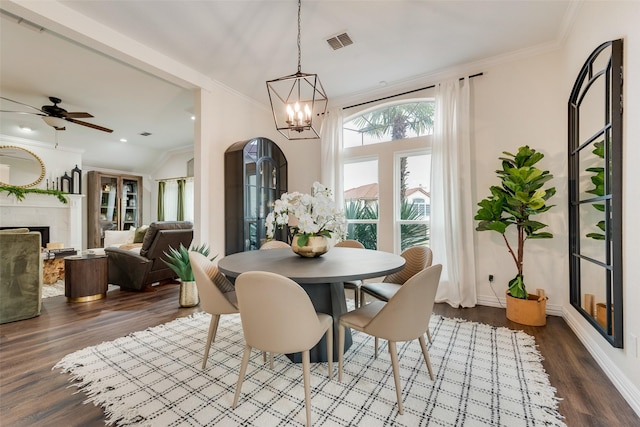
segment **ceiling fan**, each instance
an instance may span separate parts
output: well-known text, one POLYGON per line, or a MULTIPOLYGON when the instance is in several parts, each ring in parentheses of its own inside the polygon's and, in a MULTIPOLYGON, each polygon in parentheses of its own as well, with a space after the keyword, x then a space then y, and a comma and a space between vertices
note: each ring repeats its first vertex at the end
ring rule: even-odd
POLYGON ((27 104, 3 97, 0 97, 2 99, 34 109, 39 112, 21 111, 14 111, 0 110, 0 112, 9 113, 26 114, 42 116, 43 119, 48 125, 53 127, 57 130, 66 130, 65 121, 88 127, 105 132, 112 133, 113 130, 87 122, 75 120, 79 118, 92 118, 94 116, 86 112, 68 112, 57 105, 62 102, 60 98, 50 97, 48 98, 54 105, 46 105, 41 108, 37 108, 27 104))

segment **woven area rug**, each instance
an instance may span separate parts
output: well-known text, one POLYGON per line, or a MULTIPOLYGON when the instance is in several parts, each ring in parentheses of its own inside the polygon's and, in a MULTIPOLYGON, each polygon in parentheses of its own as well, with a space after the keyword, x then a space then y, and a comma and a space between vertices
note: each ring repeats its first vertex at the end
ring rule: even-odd
MULTIPOLYGON (((404 414, 398 415, 392 371, 386 342, 382 341, 378 360, 373 357, 373 338, 354 331, 352 347, 346 352, 343 382, 337 382, 337 362, 333 381, 328 380, 326 363, 312 363, 311 380, 312 425, 320 426, 565 426, 557 409, 557 399, 544 370, 533 337, 522 332, 433 315, 431 322, 432 345, 428 345, 436 381, 430 381, 418 341, 398 344, 404 414)), ((53 367, 71 374, 72 384, 88 395, 87 401, 104 408, 107 424, 125 426, 282 426, 306 424, 301 366, 290 362, 285 356, 276 355, 274 369, 263 363, 261 353, 253 351, 237 409, 231 409, 244 344, 239 315, 222 316, 206 369, 202 371, 201 364, 210 316, 203 313, 196 314, 69 354, 53 367)))

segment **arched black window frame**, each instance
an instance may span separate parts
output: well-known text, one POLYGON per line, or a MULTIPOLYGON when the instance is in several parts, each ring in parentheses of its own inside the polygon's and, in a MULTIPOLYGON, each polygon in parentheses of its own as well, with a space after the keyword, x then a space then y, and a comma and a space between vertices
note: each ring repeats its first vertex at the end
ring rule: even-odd
POLYGON ((617 348, 623 348, 624 340, 623 310, 622 217, 623 202, 622 173, 622 124, 623 100, 622 96, 623 74, 623 41, 619 39, 604 43, 594 50, 585 63, 579 73, 570 96, 568 106, 568 123, 569 143, 568 152, 569 174, 569 247, 570 269, 570 302, 603 336, 612 345, 617 348), (604 240, 605 262, 585 256, 581 251, 580 205, 595 203, 604 204, 604 240), (601 325, 582 305, 581 274, 581 261, 594 264, 606 270, 605 290, 606 294, 605 308, 606 312, 605 326, 601 325), (580 199, 580 172, 580 154, 592 152, 596 141, 604 141, 604 195, 580 199), (580 135, 580 106, 588 91, 596 87, 594 83, 599 79, 605 79, 605 89, 603 110, 604 118, 604 126, 592 135, 580 135), (610 56, 603 69, 596 69, 598 63, 603 63, 601 56, 609 48, 610 56))

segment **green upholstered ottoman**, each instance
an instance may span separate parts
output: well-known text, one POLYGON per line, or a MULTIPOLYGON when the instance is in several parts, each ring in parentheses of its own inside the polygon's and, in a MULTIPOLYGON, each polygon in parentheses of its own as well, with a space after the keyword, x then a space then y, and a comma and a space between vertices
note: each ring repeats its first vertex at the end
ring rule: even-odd
POLYGON ((41 309, 42 269, 41 246, 41 236, 39 232, 31 232, 27 229, 0 230, 0 324, 39 316, 41 309))

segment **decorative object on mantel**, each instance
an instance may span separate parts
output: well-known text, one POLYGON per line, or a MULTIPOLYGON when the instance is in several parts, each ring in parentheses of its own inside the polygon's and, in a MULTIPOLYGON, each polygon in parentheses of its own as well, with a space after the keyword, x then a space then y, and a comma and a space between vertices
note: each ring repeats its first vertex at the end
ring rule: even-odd
POLYGON ((301 72, 301 16, 301 1, 298 0, 298 29, 297 38, 298 60, 297 73, 272 80, 266 81, 271 106, 277 130, 289 140, 314 139, 319 138, 319 126, 314 127, 313 119, 324 115, 327 109, 328 99, 317 74, 309 74, 301 72))
POLYGON ((71 176, 66 170, 63 176, 59 177, 51 177, 47 178, 46 182, 46 186, 47 190, 58 190, 70 194, 81 194, 81 168, 80 170, 77 165, 71 171, 71 176), (76 179, 76 174, 77 176, 77 182, 76 179))
POLYGON ((266 218, 267 238, 272 239, 276 228, 287 226, 293 227, 294 233, 292 245, 293 252, 305 257, 317 257, 327 252, 329 246, 325 240, 333 235, 341 241, 346 235, 346 221, 344 211, 335 207, 331 190, 318 182, 314 182, 311 195, 297 192, 285 193, 275 202, 273 211, 268 214, 266 218), (295 224, 288 224, 291 219, 295 219, 295 224), (313 239, 313 244, 309 243, 313 239))
MULTIPOLYGON (((210 251, 206 243, 199 246, 193 246, 188 250, 182 243, 178 249, 169 246, 169 253, 163 252, 168 260, 161 260, 176 273, 181 281, 180 288, 180 296, 179 301, 180 307, 192 307, 198 305, 200 301, 194 276, 189 257, 189 251, 198 252, 208 257, 210 251)), ((217 255, 209 259, 213 261, 217 255)))
POLYGON ((547 211, 554 205, 546 205, 547 200, 555 194, 556 188, 542 189, 543 185, 554 177, 547 171, 543 171, 533 166, 545 156, 526 146, 521 146, 515 155, 507 152, 502 153, 508 157, 500 157, 502 169, 496 171, 502 185, 490 187, 491 196, 478 203, 479 208, 474 219, 479 221, 476 231, 494 231, 501 234, 506 246, 516 265, 517 273, 516 277, 510 281, 507 296, 507 318, 518 323, 534 326, 542 326, 546 324, 545 310, 547 298, 542 290, 538 290, 538 295, 528 294, 525 287, 523 274, 524 244, 529 239, 553 238, 551 232, 539 232, 548 225, 529 218, 547 211), (526 310, 510 308, 510 304, 517 302, 521 305, 538 305, 529 311, 536 316, 528 319, 520 315, 526 310), (506 230, 511 225, 515 225, 517 230, 517 246, 515 252, 506 236, 506 230), (516 298, 523 301, 514 301, 516 298))
POLYGON ((61 202, 67 205, 68 201, 66 197, 66 193, 59 190, 50 189, 26 188, 8 185, 0 185, 0 192, 6 192, 11 195, 14 195, 18 201, 22 201, 28 193, 49 195, 57 197, 60 202, 61 202))

